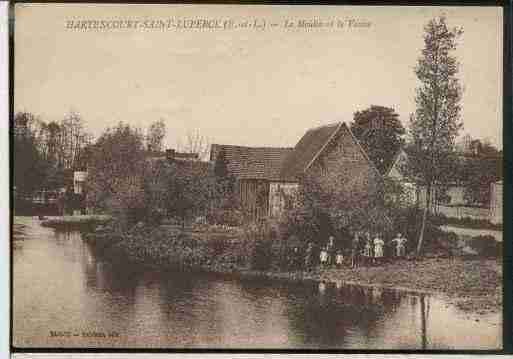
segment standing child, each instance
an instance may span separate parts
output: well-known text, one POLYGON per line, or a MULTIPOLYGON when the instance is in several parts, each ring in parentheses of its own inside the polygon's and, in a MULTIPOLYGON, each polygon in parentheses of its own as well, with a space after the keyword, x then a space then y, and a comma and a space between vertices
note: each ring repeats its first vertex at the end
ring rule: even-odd
POLYGON ((380 263, 383 257, 383 249, 384 243, 383 239, 380 238, 380 234, 379 236, 378 234, 374 240, 374 260, 380 263))
POLYGON ((391 242, 395 242, 396 244, 396 254, 395 252, 396 257, 403 257, 405 254, 405 244, 407 241, 407 239, 403 237, 401 233, 398 233, 397 237, 392 240, 391 242))
POLYGON ((341 267, 343 263, 343 255, 341 250, 338 250, 336 254, 335 262, 337 267, 341 267))
POLYGON ((313 243, 311 242, 309 242, 307 246, 305 258, 305 268, 308 272, 309 271, 312 269, 313 263, 313 243))
POLYGON ((335 250, 334 237, 332 236, 330 236, 328 240, 328 242, 326 246, 327 256, 328 254, 327 263, 329 267, 335 263, 335 250))
POLYGON ((326 267, 327 265, 328 256, 328 252, 327 252, 326 248, 322 248, 320 254, 320 263, 322 267, 326 267))

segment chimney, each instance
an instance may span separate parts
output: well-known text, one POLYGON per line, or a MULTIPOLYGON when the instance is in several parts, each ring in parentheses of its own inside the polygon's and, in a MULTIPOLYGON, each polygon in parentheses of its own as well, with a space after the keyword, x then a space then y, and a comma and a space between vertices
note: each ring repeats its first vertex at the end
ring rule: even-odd
POLYGON ((170 161, 174 160, 175 156, 175 150, 173 149, 166 149, 166 160, 170 161))

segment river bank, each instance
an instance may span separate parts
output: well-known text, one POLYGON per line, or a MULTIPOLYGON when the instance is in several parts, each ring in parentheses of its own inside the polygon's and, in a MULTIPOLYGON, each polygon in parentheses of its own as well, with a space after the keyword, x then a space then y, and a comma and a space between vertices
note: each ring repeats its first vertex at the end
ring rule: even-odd
POLYGON ((279 252, 280 248, 273 244, 267 246, 255 241, 241 239, 242 233, 235 231, 195 231, 185 232, 172 228, 163 226, 154 230, 146 230, 142 228, 123 237, 115 237, 108 234, 89 236, 87 240, 92 242, 104 252, 116 260, 122 255, 135 263, 161 268, 170 267, 187 271, 203 271, 241 277, 259 277, 280 280, 308 280, 329 282, 339 284, 352 284, 362 286, 398 289, 406 291, 445 295, 464 312, 482 314, 502 311, 502 265, 500 259, 485 259, 477 257, 444 257, 394 260, 375 266, 363 266, 353 270, 347 265, 337 268, 321 269, 317 267, 311 271, 293 270, 281 267, 277 263, 276 256, 269 254, 279 252), (253 259, 261 257, 267 260, 267 267, 253 259))
MULTIPOLYGON (((351 278, 341 270, 314 271, 310 273, 281 271, 277 269, 257 270, 246 267, 219 266, 223 261, 211 260, 210 266, 185 268, 181 271, 132 256, 132 260, 123 256, 116 238, 103 249, 83 232, 75 230, 63 231, 41 226, 40 221, 33 217, 15 218, 13 239, 18 245, 13 251, 13 337, 16 346, 22 347, 51 345, 56 347, 165 348, 203 348, 207 347, 252 348, 281 348, 394 350, 447 349, 496 349, 502 346, 501 312, 483 314, 461 311, 446 297, 437 292, 432 295, 423 295, 424 291, 379 289, 374 280, 367 286, 361 278, 351 278), (50 330, 78 331, 79 336, 65 337, 51 336, 50 330), (86 333, 98 332, 113 333, 108 337, 90 337, 86 333), (351 280, 361 280, 357 285, 343 285, 351 280)), ((357 274, 368 279, 379 267, 359 269, 357 274)), ((204 240, 210 244, 221 240, 220 230, 213 229, 214 237, 204 240)), ((134 240, 142 240, 140 248, 155 240, 151 235, 144 238, 133 236, 134 240)), ((436 262, 429 259, 422 266, 437 266, 436 262)), ((173 245, 180 243, 169 236, 167 240, 173 245)), ((196 232, 198 242, 205 232, 196 232)), ((235 235, 233 241, 241 242, 235 235)), ((387 271, 393 268, 390 262, 387 271)))
POLYGON ((57 229, 69 228, 70 229, 93 229, 97 227, 95 226, 102 225, 108 223, 111 219, 111 217, 107 215, 72 215, 68 216, 58 216, 46 217, 40 221, 43 227, 49 227, 57 229))

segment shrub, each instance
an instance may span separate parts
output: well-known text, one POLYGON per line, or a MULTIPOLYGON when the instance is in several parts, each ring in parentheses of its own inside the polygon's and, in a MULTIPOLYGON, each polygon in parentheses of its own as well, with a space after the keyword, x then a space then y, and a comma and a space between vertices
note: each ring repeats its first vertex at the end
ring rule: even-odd
POLYGON ((424 251, 427 253, 432 253, 450 255, 455 255, 458 249, 459 238, 457 234, 451 231, 447 232, 442 230, 436 226, 432 225, 427 225, 425 233, 425 244, 424 251))
POLYGON ((276 230, 271 222, 267 221, 260 221, 262 222, 247 224, 244 228, 244 237, 243 241, 247 251, 247 255, 249 259, 249 265, 252 269, 263 270, 269 270, 279 259, 279 251, 276 247, 276 230))
POLYGON ((488 235, 480 235, 474 237, 466 243, 473 249, 476 250, 479 255, 484 257, 491 258, 498 258, 502 257, 502 243, 495 240, 494 236, 488 235))
POLYGON ((241 226, 243 221, 243 217, 241 212, 236 209, 219 209, 215 211, 207 216, 207 221, 209 224, 224 225, 234 227, 241 226))

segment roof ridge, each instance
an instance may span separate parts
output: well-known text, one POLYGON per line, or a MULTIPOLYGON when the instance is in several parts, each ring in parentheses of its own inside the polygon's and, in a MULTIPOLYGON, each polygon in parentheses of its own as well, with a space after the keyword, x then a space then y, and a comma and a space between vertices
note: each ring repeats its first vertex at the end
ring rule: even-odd
POLYGON ((399 159, 402 152, 404 152, 406 156, 407 155, 403 148, 403 146, 400 146, 394 155, 393 159, 390 164, 389 166, 383 174, 384 177, 386 177, 390 175, 390 173, 395 166, 399 159))
POLYGON ((322 128, 335 127, 340 125, 342 121, 337 121, 339 122, 334 122, 329 124, 325 124, 314 127, 309 128, 307 131, 307 132, 310 131, 317 130, 322 128))
POLYGON ((230 147, 246 148, 251 149, 289 149, 293 150, 295 148, 293 147, 285 147, 265 146, 247 146, 241 145, 221 144, 215 144, 215 143, 210 146, 230 147))
POLYGON ((355 142, 366 160, 369 163, 370 167, 374 169, 377 174, 379 179, 384 180, 384 175, 381 174, 377 168, 373 161, 370 160, 370 158, 366 152, 363 148, 361 144, 355 136, 349 127, 344 123, 343 123, 345 128, 347 129, 352 138, 355 142))
POLYGON ((344 123, 343 121, 337 123, 330 126, 329 125, 323 126, 317 129, 324 128, 335 127, 334 130, 325 142, 314 156, 309 162, 303 170, 305 173, 315 161, 325 149, 334 137, 339 131, 344 123))

